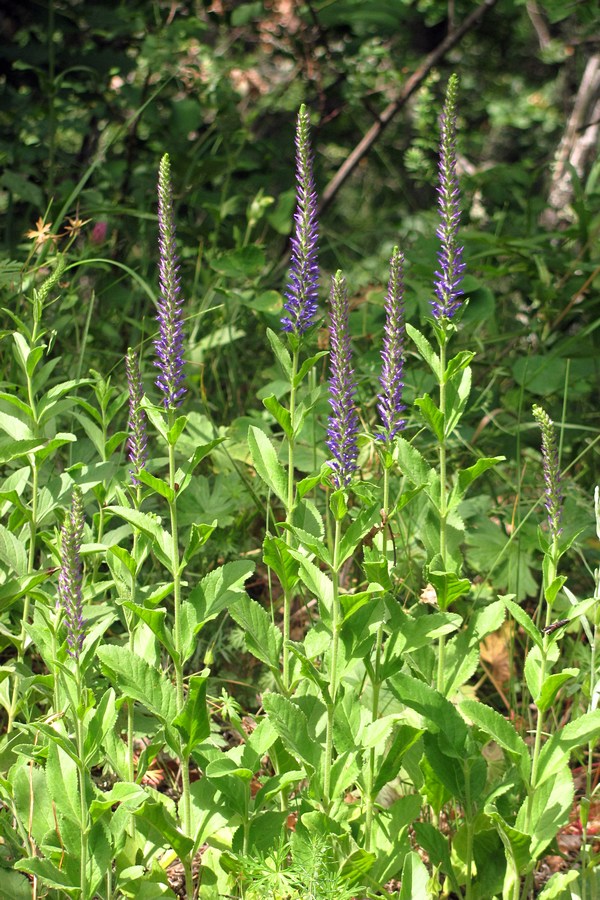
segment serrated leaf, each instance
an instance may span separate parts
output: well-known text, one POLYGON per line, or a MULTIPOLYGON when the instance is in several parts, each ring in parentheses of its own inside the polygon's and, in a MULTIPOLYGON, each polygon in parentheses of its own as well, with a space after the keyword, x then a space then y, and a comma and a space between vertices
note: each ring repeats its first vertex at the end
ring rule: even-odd
POLYGON ((263 704, 271 723, 282 739, 287 749, 303 764, 310 770, 316 771, 319 765, 321 753, 321 749, 308 730, 308 723, 305 713, 295 704, 288 699, 278 694, 268 693, 263 696, 263 704))
POLYGON ((576 678, 579 673, 579 669, 575 668, 565 668, 559 673, 552 674, 546 677, 542 685, 539 695, 534 700, 538 708, 542 712, 547 711, 553 703, 559 690, 565 683, 573 678, 576 678))
POLYGON ((273 394, 264 398, 262 402, 266 409, 270 412, 281 427, 289 441, 292 437, 292 428, 290 411, 281 404, 273 394))
POLYGON ((600 710, 595 710, 583 714, 576 720, 567 724, 550 738, 543 747, 540 754, 536 783, 532 785, 533 789, 539 786, 549 777, 557 772, 568 758, 572 750, 598 740, 600 733, 600 710))
POLYGON ((402 437, 398 436, 395 443, 394 456, 403 475, 405 475, 412 484, 418 487, 427 484, 430 480, 432 469, 425 459, 415 447, 402 437))
POLYGON ((527 746, 512 724, 499 713, 487 705, 471 700, 465 700, 460 705, 461 711, 476 725, 508 753, 511 758, 518 766, 525 783, 529 780, 531 768, 531 760, 527 746))
POLYGON ((467 734, 466 724, 453 705, 442 694, 423 682, 403 673, 397 673, 389 679, 388 683, 391 689, 401 702, 413 709, 425 718, 431 731, 443 734, 446 743, 455 756, 462 756, 467 734))
POLYGON ((245 640, 247 648, 255 657, 268 666, 273 671, 278 673, 283 643, 283 637, 280 631, 271 621, 267 613, 258 603, 247 596, 243 596, 231 610, 230 615, 245 632, 245 640))
POLYGON ((29 426, 16 417, 0 411, 0 429, 4 431, 14 441, 32 440, 34 436, 29 426))
POLYGON ((162 479, 157 478, 145 469, 141 469, 137 476, 140 482, 151 488, 156 493, 166 499, 169 503, 173 503, 175 499, 175 491, 162 479))
POLYGON ((423 397, 415 399, 414 404, 419 409, 424 420, 439 442, 442 443, 444 439, 444 416, 442 412, 427 393, 423 397))
POLYGON ((291 357, 280 336, 268 328, 266 329, 267 337, 276 356, 289 382, 292 376, 292 362, 291 357))
POLYGON ((300 386, 306 375, 320 359, 328 355, 328 351, 319 351, 318 353, 306 359, 302 364, 294 380, 294 387, 297 388, 300 386))
POLYGON ((216 617, 223 610, 230 605, 237 603, 240 597, 246 596, 244 585, 254 570, 254 564, 247 561, 239 560, 226 563, 204 576, 196 587, 190 593, 188 600, 195 610, 197 625, 197 629, 216 617))
POLYGON ((274 571, 278 578, 284 592, 288 592, 294 588, 298 581, 298 576, 299 564, 296 558, 291 554, 288 546, 282 538, 267 536, 263 543, 263 560, 264 564, 274 571))
POLYGON ((474 351, 462 350, 447 363, 446 370, 444 374, 444 382, 448 382, 459 372, 469 365, 475 355, 474 351))
POLYGON ((206 702, 206 690, 208 674, 191 676, 189 680, 188 691, 182 712, 173 720, 173 724, 183 736, 184 742, 184 756, 189 756, 196 745, 206 739, 210 734, 210 724, 206 702))
POLYGON ((413 326, 410 323, 406 323, 406 332, 415 344, 421 356, 430 367, 439 383, 441 380, 441 371, 440 358, 434 351, 432 346, 425 336, 413 326))
POLYGON ((163 608, 148 608, 131 601, 124 601, 122 604, 124 608, 130 610, 136 618, 146 623, 152 632, 173 659, 177 656, 171 632, 166 626, 166 619, 167 611, 163 608))
POLYGON ((539 631, 528 614, 520 607, 508 596, 501 596, 498 598, 502 601, 509 612, 517 622, 526 632, 534 644, 541 649, 542 645, 542 638, 539 631))
POLYGON ((462 370, 458 386, 452 380, 447 384, 446 391, 446 417, 442 440, 447 438, 451 435, 461 418, 467 403, 470 394, 471 386, 471 369, 468 367, 462 370))
POLYGON ((449 606, 449 605, 469 592, 471 588, 471 582, 467 579, 462 579, 452 572, 446 572, 428 571, 429 580, 435 589, 439 607, 444 612, 449 606))
POLYGON ((104 645, 97 648, 97 654, 103 671, 124 696, 140 702, 164 724, 170 725, 177 712, 177 699, 175 689, 163 670, 157 669, 126 647, 111 645, 104 645))
POLYGON ((287 508, 287 474, 278 459, 274 448, 270 440, 261 430, 254 426, 250 426, 248 432, 248 442, 253 465, 260 477, 271 490, 283 503, 287 508))
POLYGON ((192 850, 194 842, 180 831, 175 820, 162 803, 149 799, 143 806, 134 811, 134 815, 142 819, 146 827, 150 826, 157 832, 163 843, 172 848, 176 852, 180 859, 185 859, 192 850))
POLYGON ((26 575, 28 567, 28 558, 26 548, 13 532, 0 523, 0 561, 4 563, 8 570, 12 570, 18 576, 26 575))
POLYGON ((172 426, 167 433, 167 439, 170 446, 175 446, 188 421, 188 415, 182 415, 177 418, 172 426))

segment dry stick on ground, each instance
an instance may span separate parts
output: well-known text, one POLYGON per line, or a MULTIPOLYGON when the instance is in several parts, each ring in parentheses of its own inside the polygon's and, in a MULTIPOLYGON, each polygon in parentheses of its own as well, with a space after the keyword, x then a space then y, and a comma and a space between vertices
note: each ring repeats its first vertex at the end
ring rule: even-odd
POLYGON ((394 116, 401 109, 427 76, 431 70, 445 55, 453 47, 460 41, 465 34, 476 26, 485 14, 496 4, 497 0, 485 0, 482 4, 476 9, 431 52, 407 81, 398 97, 388 105, 377 120, 341 166, 324 190, 321 201, 320 210, 325 209, 362 158, 367 154, 384 129, 394 116))

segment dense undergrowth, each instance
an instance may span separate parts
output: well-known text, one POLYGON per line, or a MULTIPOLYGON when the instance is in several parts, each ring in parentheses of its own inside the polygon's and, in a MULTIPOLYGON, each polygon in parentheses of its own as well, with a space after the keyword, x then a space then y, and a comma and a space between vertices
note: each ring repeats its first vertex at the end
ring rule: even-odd
MULTIPOLYGON (((397 133, 382 152, 382 170, 357 171, 347 197, 320 213, 320 175, 331 170, 363 98, 401 90, 403 78, 367 16, 313 9, 322 30, 312 32, 303 13, 278 7, 265 16, 214 10, 137 32, 143 11, 134 3, 118 10, 105 64, 111 86, 90 122, 91 164, 79 170, 65 149, 78 128, 71 94, 62 94, 55 59, 45 89, 44 185, 39 184, 35 141, 3 176, 7 252, 0 269, 3 294, 0 521, 0 703, 5 713, 0 756, 0 881, 6 898, 235 897, 288 900, 382 897, 522 900, 598 896, 598 601, 600 596, 597 381, 597 163, 573 183, 570 209, 550 224, 533 148, 547 155, 561 118, 547 94, 509 111, 500 94, 475 94, 477 46, 466 42, 457 79, 433 68, 411 106, 411 140, 391 167, 397 133), (296 51, 291 34, 322 74, 318 142, 304 104, 296 120, 296 187, 292 183, 292 112, 300 99, 287 63, 296 51), (487 140, 498 149, 503 128, 523 126, 520 164, 470 170, 463 153, 483 150, 474 122, 485 113, 500 124, 487 140), (151 55, 169 67, 176 47, 180 65, 172 106, 160 98, 174 84, 152 78, 151 55), (240 73, 220 53, 231 33, 249 40, 240 73), (115 64, 118 27, 129 37, 130 70, 115 64), (158 166, 158 244, 148 180, 158 166), (279 111, 260 80, 268 71, 280 88, 279 111), (35 208, 38 221, 24 239, 15 223, 35 208), (283 153, 269 129, 284 120, 289 146, 283 153), (326 131, 333 100, 341 102, 338 129, 326 131), (186 90, 197 75, 203 108, 186 90), (242 82, 256 102, 244 108, 242 82), (285 247, 293 221, 291 260, 285 247)), ((109 24, 101 3, 78 32, 76 4, 49 4, 50 56, 55 28, 79 37, 85 59, 109 24)), ((554 11, 555 35, 543 63, 554 66, 561 57, 560 15, 554 11)), ((41 33, 27 20, 17 32, 29 55, 41 33)), ((30 116, 7 81, 11 113, 30 116)), ((527 44, 520 19, 513 39, 527 44)))

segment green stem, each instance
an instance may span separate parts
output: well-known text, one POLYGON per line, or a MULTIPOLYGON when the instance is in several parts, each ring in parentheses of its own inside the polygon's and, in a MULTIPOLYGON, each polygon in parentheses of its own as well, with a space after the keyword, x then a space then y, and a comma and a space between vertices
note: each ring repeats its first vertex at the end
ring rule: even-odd
MULTIPOLYGON (((372 825, 375 801, 374 790, 376 755, 376 747, 370 747, 367 773, 365 821, 365 850, 370 853, 371 845, 372 825)), ((379 703, 382 680, 381 673, 381 659, 383 643, 383 622, 378 627, 376 638, 373 669, 374 675, 372 690, 371 721, 375 722, 379 716, 379 703)), ((383 525, 382 538, 382 557, 387 566, 387 546, 388 540, 387 521, 389 510, 389 469, 384 466, 383 477, 383 495, 382 518, 383 525)))
POLYGON ((82 900, 86 900, 87 896, 88 841, 89 829, 89 813, 86 795, 86 778, 84 752, 84 739, 82 718, 84 707, 79 660, 77 659, 76 663, 77 699, 77 708, 73 710, 75 723, 75 732, 78 758, 77 762, 79 781, 80 815, 81 833, 80 856, 80 887, 82 900))
POLYGON ((341 612, 339 598, 339 549, 341 534, 341 522, 336 519, 333 552, 332 578, 333 586, 332 615, 332 637, 331 660, 330 682, 329 686, 330 698, 327 708, 327 719, 323 793, 326 810, 330 810, 331 802, 331 769, 333 758, 333 728, 335 705, 338 687, 337 669, 338 663, 341 612))
MULTIPOLYGON (((439 443, 440 485, 440 554, 442 562, 443 571, 447 571, 447 487, 446 483, 447 473, 447 453, 445 437, 444 435, 439 443)), ((446 349, 445 342, 440 343, 440 382, 439 386, 440 406, 444 431, 446 426, 446 385, 445 380, 446 358, 446 349)), ((445 635, 440 635, 438 644, 437 690, 444 693, 445 635)))
MULTIPOLYGON (((183 711, 184 703, 182 634, 181 636, 181 580, 176 499, 169 501, 171 528, 172 552, 173 599, 174 607, 174 645, 176 653, 174 662, 176 685, 177 714, 183 711)), ((181 798, 182 810, 181 819, 183 833, 189 836, 191 824, 191 808, 189 766, 189 758, 184 751, 183 737, 180 742, 180 761, 182 777, 182 793, 181 798)), ((189 898, 193 896, 192 859, 183 859, 182 863, 185 869, 186 891, 189 898)), ((173 492, 177 491, 175 485, 175 447, 169 442, 169 484, 173 492)), ((170 411, 170 426, 173 426, 173 415, 170 411)))
MULTIPOLYGON (((294 455, 295 444, 294 435, 294 424, 296 397, 296 388, 295 383, 298 366, 298 350, 294 350, 292 358, 292 372, 290 390, 290 425, 291 431, 288 441, 288 469, 286 522, 290 524, 295 500, 294 455)), ((284 593, 283 649, 282 670, 283 687, 287 693, 290 689, 290 652, 287 643, 290 639, 291 611, 291 604, 292 598, 290 589, 286 586, 284 593)), ((290 531, 286 529, 285 539, 288 546, 291 546, 292 536, 290 531)))

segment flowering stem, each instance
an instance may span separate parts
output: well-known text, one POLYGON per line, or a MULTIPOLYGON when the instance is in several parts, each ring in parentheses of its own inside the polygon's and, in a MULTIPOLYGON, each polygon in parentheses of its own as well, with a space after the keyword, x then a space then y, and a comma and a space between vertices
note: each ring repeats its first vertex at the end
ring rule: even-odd
MULTIPOLYGON (((375 799, 373 788, 375 777, 376 747, 371 747, 369 753, 369 762, 367 772, 366 810, 365 821, 365 850, 369 852, 371 848, 372 825, 375 799)), ((383 643, 383 622, 378 627, 376 638, 373 671, 371 721, 375 722, 379 716, 379 703, 382 680, 381 673, 381 658, 383 643)), ((387 521, 389 510, 389 468, 386 464, 383 471, 383 494, 382 517, 383 524, 382 539, 382 557, 387 567, 387 548, 388 540, 387 521)))
POLYGON ((341 522, 336 516, 334 539, 332 573, 333 590, 332 609, 332 640, 329 690, 330 698, 327 708, 327 716, 326 739, 323 789, 325 808, 329 810, 331 803, 331 769, 333 758, 333 726, 338 683, 337 673, 341 622, 341 612, 339 598, 339 549, 341 537, 341 522))
MULTIPOLYGON (((176 685, 177 710, 178 716, 183 711, 184 703, 183 670, 181 624, 181 580, 176 499, 172 499, 169 503, 171 529, 174 619, 174 637, 175 657, 174 662, 176 685)), ((181 820, 183 833, 189 836, 191 820, 191 809, 189 767, 189 758, 183 751, 184 743, 182 738, 180 743, 181 747, 180 762, 182 777, 182 809, 181 820)), ((169 442, 169 485, 172 491, 176 492, 175 483, 175 446, 169 442)), ((193 887, 191 865, 191 860, 182 860, 185 870, 187 897, 193 897, 193 887)), ((172 428, 174 421, 174 410, 169 409, 169 424, 172 428)))
MULTIPOLYGON (((294 347, 292 355, 292 367, 290 391, 290 435, 288 441, 288 470, 286 522, 290 524, 295 501, 294 456, 295 442, 294 425, 296 398, 296 377, 298 369, 299 355, 298 349, 294 347)), ((283 650, 282 676, 284 689, 287 693, 290 688, 290 674, 289 669, 290 653, 287 643, 290 639, 291 607, 291 592, 287 585, 284 594, 283 650)), ((285 540, 289 547, 292 542, 292 532, 286 528, 285 540)))
MULTIPOLYGON (((439 443, 440 481, 440 554, 442 561, 443 571, 447 571, 447 451, 445 437, 444 435, 439 443)), ((442 416, 443 427, 445 430, 446 416, 446 385, 445 380, 446 358, 446 346, 443 339, 440 343, 440 383, 439 387, 440 405, 442 416)), ((441 635, 438 640, 437 690, 444 694, 445 635, 441 635)))
POLYGON ((89 819, 89 812, 86 795, 86 777, 84 751, 84 733, 82 717, 85 706, 84 701, 84 689, 82 683, 79 656, 75 662, 77 708, 73 710, 77 751, 77 762, 79 786, 81 830, 80 869, 80 887, 82 900, 87 897, 87 873, 88 851, 89 819))

